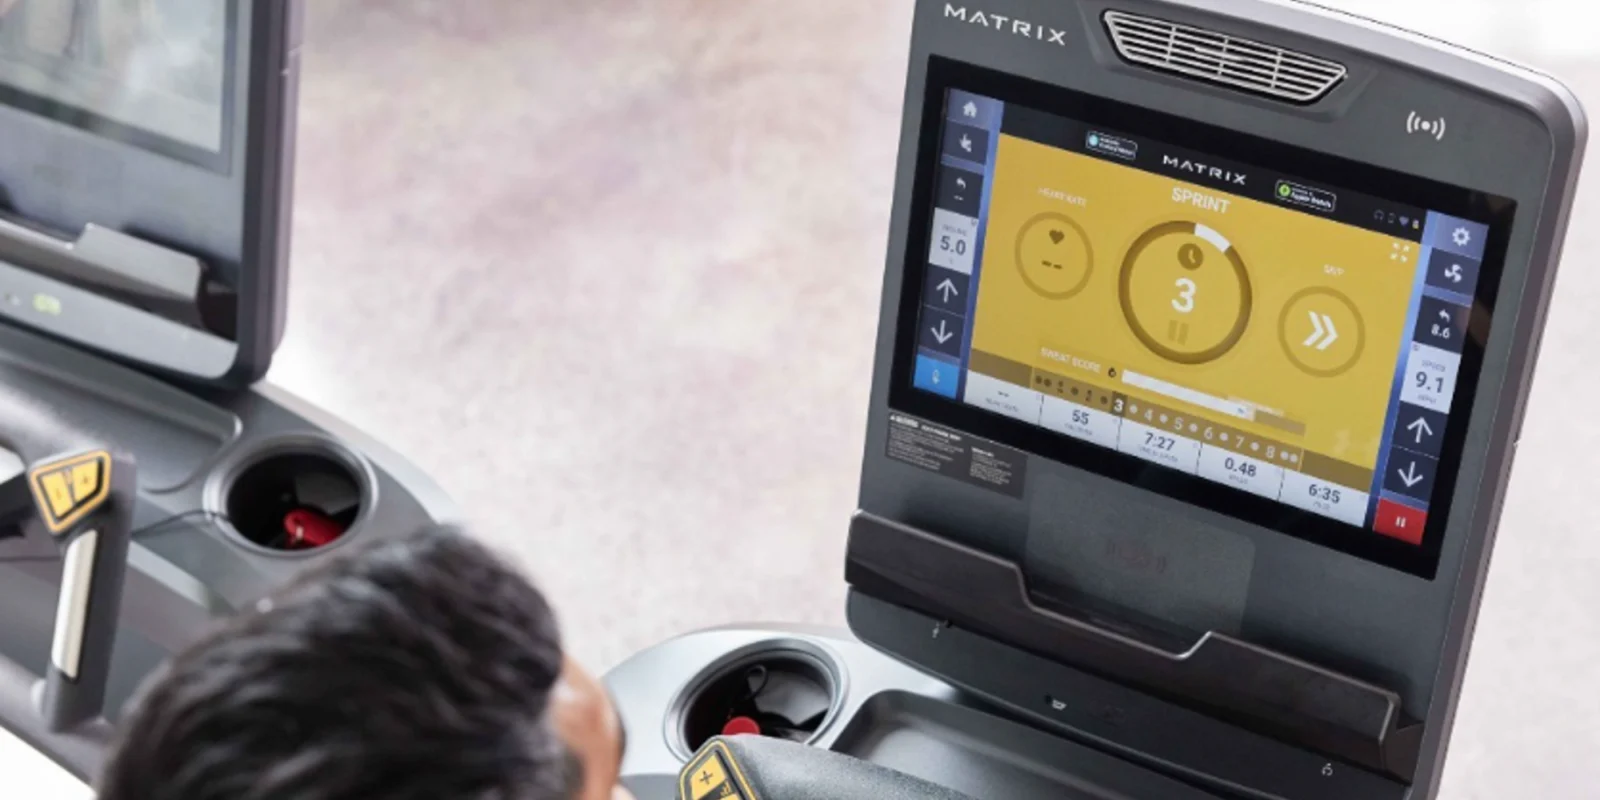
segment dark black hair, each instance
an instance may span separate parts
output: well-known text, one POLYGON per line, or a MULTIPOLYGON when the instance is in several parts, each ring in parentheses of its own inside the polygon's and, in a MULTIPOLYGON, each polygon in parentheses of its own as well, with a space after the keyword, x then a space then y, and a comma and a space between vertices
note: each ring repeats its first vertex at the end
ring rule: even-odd
POLYGON ((223 624, 152 677, 126 719, 99 786, 101 800, 554 800, 573 796, 582 776, 548 720, 547 700, 562 672, 563 658, 556 622, 543 596, 525 578, 481 545, 450 528, 430 528, 414 535, 355 547, 305 574, 271 598, 223 624))

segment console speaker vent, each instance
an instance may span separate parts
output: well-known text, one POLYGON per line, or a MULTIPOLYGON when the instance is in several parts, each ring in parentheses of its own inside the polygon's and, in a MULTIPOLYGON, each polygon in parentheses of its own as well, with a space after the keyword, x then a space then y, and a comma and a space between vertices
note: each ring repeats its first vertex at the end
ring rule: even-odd
POLYGON ((1347 76, 1347 67, 1335 62, 1279 47, 1204 29, 1118 11, 1107 11, 1104 19, 1118 54, 1129 62, 1302 104, 1313 102, 1324 96, 1347 76))

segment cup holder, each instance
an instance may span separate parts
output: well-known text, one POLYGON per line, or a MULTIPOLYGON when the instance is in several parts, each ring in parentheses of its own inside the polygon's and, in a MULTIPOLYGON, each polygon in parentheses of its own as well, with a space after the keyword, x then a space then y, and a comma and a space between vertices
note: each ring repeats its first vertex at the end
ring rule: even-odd
POLYGON ((249 544, 277 554, 296 554, 319 550, 341 541, 359 519, 367 503, 367 490, 358 470, 348 460, 314 448, 275 451, 246 462, 223 487, 220 507, 234 531, 249 544))
POLYGON ((684 757, 695 752, 709 740, 720 735, 754 734, 809 744, 814 741, 834 717, 841 697, 840 679, 832 660, 808 648, 771 648, 732 656, 712 668, 681 697, 676 722, 677 743, 684 757))

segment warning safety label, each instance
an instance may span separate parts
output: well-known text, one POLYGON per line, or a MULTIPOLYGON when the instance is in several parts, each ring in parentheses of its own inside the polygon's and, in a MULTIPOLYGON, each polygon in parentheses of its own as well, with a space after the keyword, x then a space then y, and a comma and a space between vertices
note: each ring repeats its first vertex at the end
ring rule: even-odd
POLYGON ((1023 498, 1027 461, 1027 454, 902 414, 890 414, 887 454, 890 458, 983 488, 999 492, 1018 499, 1023 498))

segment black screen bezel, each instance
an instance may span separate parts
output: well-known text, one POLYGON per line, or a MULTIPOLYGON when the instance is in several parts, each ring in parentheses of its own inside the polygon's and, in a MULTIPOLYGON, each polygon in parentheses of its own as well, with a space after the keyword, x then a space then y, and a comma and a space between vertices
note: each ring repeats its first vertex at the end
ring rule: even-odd
POLYGON ((1517 204, 1511 200, 1127 104, 937 56, 929 58, 917 155, 889 400, 893 409, 926 418, 1056 461, 1425 579, 1436 577, 1482 371, 1485 348, 1502 279, 1517 204), (1083 122, 1146 136, 1252 165, 1270 165, 1283 172, 1489 225, 1490 230, 1447 429, 1422 544, 1418 546, 1154 464, 1141 459, 920 390, 913 385, 927 247, 931 239, 941 138, 946 121, 946 100, 951 90, 959 90, 1083 122))
POLYGON ((0 103, 66 125, 86 131, 103 138, 129 145, 215 172, 227 173, 233 161, 237 103, 237 78, 240 35, 238 0, 224 0, 226 7, 224 13, 225 38, 224 43, 220 135, 217 149, 204 148, 58 100, 33 93, 8 84, 0 83, 0 103))

